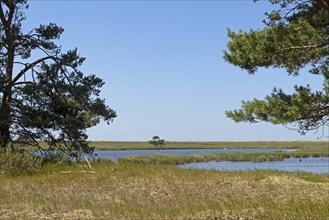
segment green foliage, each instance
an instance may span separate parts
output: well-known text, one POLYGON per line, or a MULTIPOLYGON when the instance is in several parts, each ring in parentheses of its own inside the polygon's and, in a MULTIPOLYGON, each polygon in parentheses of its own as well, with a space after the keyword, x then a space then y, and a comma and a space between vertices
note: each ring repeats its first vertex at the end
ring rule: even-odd
POLYGON ((160 137, 158 136, 154 136, 153 135, 152 140, 151 140, 147 143, 154 145, 154 147, 161 147, 161 146, 166 144, 164 139, 160 139, 160 137))
POLYGON ((100 89, 104 84, 103 80, 95 75, 86 75, 79 70, 85 59, 79 55, 77 49, 70 50, 66 52, 61 52, 61 46, 54 41, 58 40, 65 29, 53 23, 42 25, 24 33, 21 22, 25 20, 24 10, 28 8, 27 1, 1 1, 0 14, 0 148, 12 141, 25 146, 37 146, 40 150, 39 140, 46 142, 50 150, 56 150, 64 153, 79 160, 82 153, 93 154, 93 147, 88 146, 86 130, 98 124, 102 120, 109 123, 116 117, 116 112, 107 106, 104 99, 100 98, 100 89), (40 58, 32 61, 31 53, 44 54, 40 58))
POLYGON ((266 121, 276 124, 293 125, 295 124, 298 131, 303 134, 311 130, 316 130, 324 126, 329 125, 329 39, 329 14, 328 3, 322 0, 314 1, 301 1, 269 0, 273 4, 278 4, 280 8, 270 13, 266 13, 267 19, 264 20, 265 28, 261 30, 255 30, 234 32, 229 29, 228 36, 232 39, 227 45, 227 51, 224 51, 224 59, 230 63, 248 71, 252 75, 261 67, 285 68, 288 74, 298 75, 301 69, 308 68, 311 74, 320 75, 324 78, 323 91, 313 91, 307 86, 295 86, 295 92, 292 94, 287 94, 280 89, 273 88, 273 93, 262 100, 255 99, 251 101, 243 101, 241 109, 226 112, 227 116, 237 122, 246 122, 255 123, 259 121, 266 121))
POLYGON ((42 158, 34 156, 33 156, 32 152, 25 149, 20 148, 12 149, 12 148, 8 146, 5 148, 0 148, 0 174, 10 175, 14 176, 17 175, 30 175, 36 172, 41 168, 42 162, 42 158))

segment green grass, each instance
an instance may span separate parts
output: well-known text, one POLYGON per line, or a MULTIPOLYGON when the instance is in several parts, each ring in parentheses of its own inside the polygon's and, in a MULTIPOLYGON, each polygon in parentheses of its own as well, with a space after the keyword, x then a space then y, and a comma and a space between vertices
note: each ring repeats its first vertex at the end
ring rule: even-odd
MULTIPOLYGON (((161 149, 192 149, 215 148, 262 148, 266 149, 267 148, 276 148, 285 149, 289 148, 298 149, 312 149, 323 148, 328 150, 329 146, 328 141, 301 142, 295 141, 297 142, 166 142, 166 145, 162 146, 161 149)), ((89 143, 93 146, 95 146, 96 150, 118 150, 141 149, 157 149, 154 146, 146 142, 122 142, 100 141, 94 141, 89 143)))
POLYGON ((326 219, 329 215, 328 199, 329 181, 329 175, 320 175, 305 173, 291 173, 268 171, 224 172, 201 170, 185 170, 166 165, 116 164, 103 162, 92 164, 95 174, 77 172, 88 168, 76 164, 68 165, 59 165, 49 164, 43 168, 41 172, 34 176, 0 177, 0 219, 35 219, 43 218, 74 219, 211 219, 326 219), (64 175, 61 171, 73 171, 64 175))

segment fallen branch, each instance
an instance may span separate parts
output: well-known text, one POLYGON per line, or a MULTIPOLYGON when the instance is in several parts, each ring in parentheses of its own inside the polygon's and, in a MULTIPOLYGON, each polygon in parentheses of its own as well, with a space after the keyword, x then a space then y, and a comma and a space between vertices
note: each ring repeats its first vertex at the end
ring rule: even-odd
POLYGON ((92 171, 62 171, 61 174, 77 173, 87 173, 96 174, 96 172, 92 171))
POLYGON ((87 161, 89 167, 93 172, 93 170, 89 161, 86 155, 84 155, 86 161, 87 161))

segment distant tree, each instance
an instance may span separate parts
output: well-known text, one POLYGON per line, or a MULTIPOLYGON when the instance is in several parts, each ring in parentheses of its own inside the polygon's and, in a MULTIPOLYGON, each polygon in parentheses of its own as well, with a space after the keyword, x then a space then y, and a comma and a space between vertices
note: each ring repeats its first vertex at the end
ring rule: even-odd
POLYGON ((295 92, 292 94, 287 94, 281 89, 274 88, 271 95, 266 96, 264 100, 255 99, 251 101, 242 101, 242 105, 241 109, 234 110, 225 112, 227 116, 237 122, 246 122, 255 123, 260 121, 264 121, 276 124, 283 124, 304 134, 308 131, 313 130, 317 130, 329 125, 329 2, 325 0, 268 0, 273 4, 279 6, 279 9, 266 14, 267 18, 263 21, 266 26, 263 30, 255 30, 234 32, 229 29, 228 36, 232 39, 227 45, 227 51, 224 51, 224 59, 230 63, 248 71, 250 74, 254 74, 260 67, 284 68, 291 75, 298 75, 301 69, 307 68, 311 74, 317 75, 321 75, 324 79, 322 91, 312 91, 309 86, 295 86, 295 92))
POLYGON ((86 129, 98 124, 101 119, 109 123, 116 117, 116 113, 106 105, 104 99, 99 98, 101 88, 105 83, 95 75, 84 75, 79 69, 85 59, 78 55, 77 48, 64 53, 60 52, 62 47, 55 44, 55 40, 59 38, 65 29, 53 23, 42 25, 26 32, 22 28, 22 23, 25 19, 24 11, 28 8, 27 0, 1 0, 0 5, 0 147, 4 148, 14 141, 27 145, 37 146, 42 150, 39 144, 40 139, 45 141, 51 149, 59 150, 72 157, 79 158, 82 152, 89 154, 93 152, 93 148, 88 145, 86 129))
POLYGON ((164 139, 160 139, 160 137, 158 136, 153 136, 152 140, 151 140, 147 143, 154 145, 154 147, 162 147, 160 146, 165 145, 165 141, 164 139))

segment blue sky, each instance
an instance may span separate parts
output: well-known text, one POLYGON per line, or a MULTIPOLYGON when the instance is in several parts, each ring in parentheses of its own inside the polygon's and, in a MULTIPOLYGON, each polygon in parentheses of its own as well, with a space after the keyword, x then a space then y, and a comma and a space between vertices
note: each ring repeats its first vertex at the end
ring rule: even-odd
POLYGON ((322 85, 322 78, 304 72, 298 77, 288 76, 283 69, 260 69, 256 75, 251 76, 244 71, 225 62, 222 57, 228 40, 226 33, 228 27, 234 30, 245 30, 263 28, 264 12, 274 9, 266 0, 254 4, 252 0, 230 1, 43 1, 31 0, 25 23, 26 29, 53 22, 64 27, 65 31, 58 43, 62 45, 64 50, 77 47, 81 56, 88 58, 81 69, 87 74, 95 73, 106 81, 101 94, 107 100, 107 104, 118 112, 118 116, 111 125, 101 124, 87 131, 91 140, 136 141, 145 141, 156 135, 171 141, 255 141, 316 140, 317 136, 312 133, 302 137, 295 131, 291 131, 282 126, 263 123, 254 125, 246 124, 237 124, 226 118, 224 111, 240 107, 241 100, 248 100, 254 98, 261 98, 270 93, 275 86, 291 92, 294 84, 303 85, 309 84, 314 88, 320 89, 322 85))

